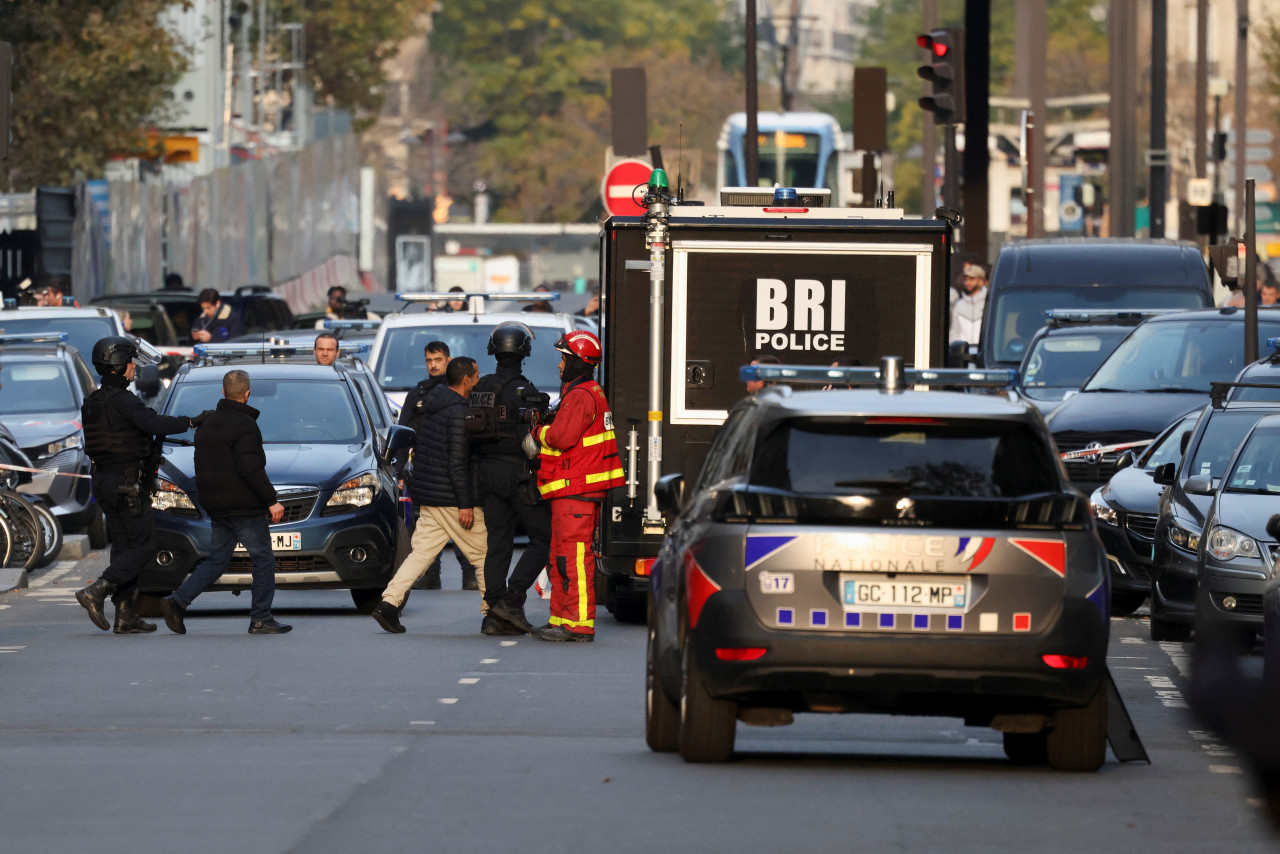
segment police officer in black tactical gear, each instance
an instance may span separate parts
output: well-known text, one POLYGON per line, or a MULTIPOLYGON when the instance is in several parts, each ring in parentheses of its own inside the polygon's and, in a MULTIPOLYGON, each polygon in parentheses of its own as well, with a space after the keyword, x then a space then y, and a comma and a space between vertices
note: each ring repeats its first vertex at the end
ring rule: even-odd
POLYGON ((472 452, 479 456, 478 481, 488 530, 484 597, 489 606, 481 631, 489 635, 523 634, 531 628, 523 609, 527 592, 549 560, 551 534, 551 507, 540 500, 531 466, 520 445, 528 430, 529 397, 539 394, 533 384, 521 374, 522 360, 530 355, 534 332, 523 323, 512 321, 499 324, 491 332, 487 352, 496 358, 497 370, 481 379, 473 391, 471 413, 475 413, 478 403, 492 405, 492 423, 480 433, 473 432, 472 452), (516 523, 522 523, 530 541, 508 580, 516 523))
POLYGON ((106 596, 111 596, 116 609, 113 631, 121 634, 154 632, 156 626, 136 616, 137 577, 154 554, 154 512, 151 505, 151 492, 158 463, 158 436, 180 433, 198 425, 200 418, 159 415, 127 389, 134 376, 139 350, 133 339, 113 335, 97 341, 92 351, 92 363, 102 378, 100 388, 86 398, 81 410, 86 451, 92 460, 92 487, 94 498, 104 513, 111 544, 110 562, 100 578, 74 595, 97 627, 105 631, 110 627, 104 614, 106 596))

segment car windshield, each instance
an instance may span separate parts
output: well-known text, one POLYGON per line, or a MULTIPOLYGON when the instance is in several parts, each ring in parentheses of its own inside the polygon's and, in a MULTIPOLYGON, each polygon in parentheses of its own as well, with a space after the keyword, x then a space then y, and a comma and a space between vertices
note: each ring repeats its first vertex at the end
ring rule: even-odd
POLYGON ((8 362, 0 363, 0 415, 27 414, 39 414, 79 410, 72 387, 72 379, 64 364, 55 358, 45 360, 8 362))
POLYGON ((755 485, 809 495, 874 496, 890 495, 978 497, 1012 497, 1060 490, 1051 453, 1041 439, 1025 424, 999 421, 873 418, 857 421, 814 418, 784 421, 758 440, 749 480, 755 485))
POLYGON ((994 322, 991 328, 995 356, 998 361, 1021 362, 1033 335, 1046 322, 1044 311, 1052 309, 1187 309, 1204 307, 1203 292, 1188 288, 1165 288, 1153 287, 1131 288, 1087 286, 1083 287, 1011 288, 998 292, 988 311, 994 311, 994 322))
MULTIPOLYGON (((249 405, 260 411, 257 421, 265 444, 347 444, 363 441, 362 417, 346 386, 342 382, 301 380, 269 379, 253 377, 251 381, 249 405)), ((194 415, 208 409, 214 409, 223 397, 220 376, 213 381, 180 383, 174 386, 165 409, 168 414, 194 415)), ((180 440, 193 441, 194 430, 175 436, 180 440)))
POLYGON ((1267 426, 1254 431, 1241 449, 1235 465, 1226 480, 1225 489, 1231 492, 1257 492, 1271 494, 1280 493, 1280 427, 1267 426))
POLYGON ((1256 410, 1220 411, 1214 413, 1205 428, 1189 465, 1184 466, 1183 477, 1199 475, 1213 477, 1222 477, 1226 467, 1240 443, 1251 428, 1263 417, 1280 411, 1276 409, 1260 409, 1256 410))
MULTIPOLYGON (((469 356, 479 363, 481 374, 489 373, 494 367, 493 357, 486 355, 489 337, 494 323, 467 323, 436 326, 387 328, 374 370, 377 382, 384 390, 403 390, 411 388, 427 376, 424 355, 426 343, 440 340, 447 345, 451 356, 469 356)), ((533 328, 535 335, 530 356, 524 360, 523 374, 542 392, 556 392, 560 386, 558 367, 560 355, 553 347, 561 333, 560 329, 539 326, 533 328)))
POLYGON ((1125 336, 1129 330, 1116 330, 1064 335, 1046 335, 1037 342, 1024 362, 1023 381, 1028 390, 1043 388, 1079 388, 1125 336))
POLYGON ((93 346, 102 338, 119 334, 112 318, 87 316, 71 317, 22 317, 18 312, 2 312, 0 316, 0 334, 9 333, 42 333, 65 332, 68 336, 68 344, 75 347, 87 360, 91 357, 93 346))
POLYGON ((1162 439, 1147 450, 1146 455, 1140 462, 1140 467, 1146 470, 1152 470, 1165 463, 1177 463, 1181 460, 1183 453, 1183 439, 1194 430, 1199 413, 1186 416, 1180 421, 1177 427, 1165 435, 1162 439))
MULTIPOLYGON (((1229 382, 1241 369, 1243 361, 1243 329, 1241 323, 1219 320, 1201 319, 1143 323, 1103 362, 1082 391, 1167 392, 1178 391, 1208 393, 1212 382, 1229 382)), ((1259 337, 1280 336, 1280 322, 1259 322, 1259 337)))

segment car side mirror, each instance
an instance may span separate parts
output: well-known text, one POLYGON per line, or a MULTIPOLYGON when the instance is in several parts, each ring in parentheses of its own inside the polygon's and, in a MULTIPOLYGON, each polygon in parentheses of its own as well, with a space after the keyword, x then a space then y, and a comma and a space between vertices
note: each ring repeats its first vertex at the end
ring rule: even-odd
POLYGON ((1131 467, 1136 461, 1136 456, 1133 451, 1124 451, 1118 458, 1115 465, 1115 470, 1118 471, 1125 468, 1131 467))
POLYGON ((415 438, 415 432, 411 428, 401 425, 393 425, 388 428, 386 444, 384 452, 384 458, 390 460, 400 451, 412 446, 415 438))
POLYGON ((1208 476, 1199 475, 1188 478, 1184 486, 1184 491, 1190 495, 1210 496, 1214 494, 1215 490, 1215 486, 1214 479, 1208 476))
POLYGON ((1153 481, 1159 485, 1169 485, 1173 484, 1175 480, 1176 470, 1174 463, 1164 463, 1156 468, 1153 473, 1153 481))
POLYGON ((1280 540, 1280 514, 1276 514, 1269 519, 1266 525, 1265 530, 1272 539, 1280 540))
POLYGON ((948 348, 947 365, 952 368, 962 368, 966 366, 968 353, 968 346, 967 342, 957 340, 950 343, 948 348))
POLYGON ((158 365, 152 364, 136 369, 134 383, 139 396, 147 398, 153 398, 159 395, 162 389, 161 379, 158 365))
POLYGON ((679 515, 683 504, 685 487, 683 475, 678 473, 672 473, 660 477, 653 488, 659 509, 663 514, 672 517, 679 515))

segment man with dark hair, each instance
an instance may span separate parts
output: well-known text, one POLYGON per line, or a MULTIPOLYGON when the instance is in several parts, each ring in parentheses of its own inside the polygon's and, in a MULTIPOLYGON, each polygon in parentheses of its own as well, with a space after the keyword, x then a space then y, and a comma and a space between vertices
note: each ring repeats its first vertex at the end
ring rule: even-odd
POLYGON ((326 317, 316 322, 316 328, 323 328, 324 319, 356 319, 381 320, 380 316, 367 310, 366 305, 369 300, 365 299, 353 303, 348 300, 348 290, 339 284, 328 288, 327 295, 326 317))
POLYGON ((538 388, 521 374, 523 360, 530 355, 534 333, 527 325, 512 320, 498 324, 491 332, 487 350, 497 362, 497 371, 481 379, 473 394, 473 409, 487 405, 492 422, 480 434, 473 434, 473 448, 479 456, 478 475, 488 535, 485 568, 485 599, 489 607, 480 630, 487 635, 524 634, 532 628, 523 611, 527 592, 549 560, 551 533, 551 507, 540 500, 530 462, 522 448, 522 439, 530 433, 521 418, 521 408, 530 395, 538 395, 538 388), (523 525, 530 541, 508 579, 517 521, 523 525))
MULTIPOLYGON (((467 299, 448 299, 439 310, 446 312, 453 312, 465 310, 467 306, 467 299)), ((461 294, 465 293, 464 289, 459 286, 454 286, 449 289, 449 293, 454 293, 461 294)))
POLYGON ((183 291, 188 290, 185 286, 183 277, 178 272, 171 272, 165 275, 163 282, 163 290, 168 291, 183 291))
POLYGON ((438 556, 448 540, 453 539, 479 571, 483 572, 487 536, 483 512, 477 504, 466 423, 467 402, 480 376, 475 361, 463 355, 451 360, 446 370, 446 385, 436 385, 427 398, 424 416, 417 429, 414 453, 414 471, 409 483, 409 492, 418 509, 418 517, 412 540, 412 549, 385 590, 372 615, 385 631, 402 634, 405 630, 398 617, 409 590, 438 556))
POLYGON ((244 544, 252 564, 250 634, 284 634, 292 628, 273 619, 271 608, 275 586, 275 563, 268 523, 278 523, 285 512, 265 471, 266 459, 261 432, 256 422, 259 411, 247 404, 250 393, 250 376, 243 370, 230 370, 223 376, 223 398, 196 432, 194 460, 201 507, 211 518, 212 538, 209 552, 177 590, 161 602, 166 625, 177 634, 186 634, 184 615, 193 600, 225 572, 237 543, 244 544))
POLYGON ((243 326, 232 305, 223 303, 217 290, 207 288, 200 292, 198 299, 202 313, 191 325, 191 336, 196 343, 221 343, 237 337, 243 333, 243 326))
POLYGON ((105 632, 110 627, 104 614, 106 596, 110 595, 116 607, 114 633, 143 633, 155 631, 156 626, 136 616, 137 577, 155 553, 154 516, 150 495, 155 472, 151 470, 155 436, 184 432, 199 421, 183 416, 163 416, 148 407, 127 389, 134 376, 139 349, 129 337, 111 336, 97 341, 90 357, 102 380, 100 387, 81 406, 85 448, 92 461, 92 492, 104 514, 111 545, 110 562, 100 578, 76 593, 76 599, 88 612, 93 624, 105 632))
POLYGON ((316 336, 313 351, 317 364, 324 366, 332 366, 336 361, 339 354, 339 343, 336 335, 331 332, 325 331, 316 336))
MULTIPOLYGON (((765 387, 774 383, 761 380, 745 381, 745 387, 747 395, 755 395, 765 387)), ((780 365, 781 361, 778 357, 772 354, 762 354, 749 363, 754 366, 759 365, 780 365)))
POLYGON ((35 298, 35 305, 46 307, 61 307, 63 303, 63 298, 70 293, 70 282, 67 276, 42 273, 32 291, 35 298))

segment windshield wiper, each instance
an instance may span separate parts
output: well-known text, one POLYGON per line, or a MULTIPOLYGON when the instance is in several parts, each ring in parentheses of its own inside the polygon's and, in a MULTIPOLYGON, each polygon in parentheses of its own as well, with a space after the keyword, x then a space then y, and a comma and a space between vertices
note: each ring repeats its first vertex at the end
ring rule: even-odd
POLYGON ((1204 394, 1202 390, 1190 388, 1178 387, 1170 387, 1166 388, 1145 389, 1142 393, 1197 393, 1204 394))
POLYGON ((1122 393, 1127 393, 1131 390, 1106 387, 1091 387, 1082 389, 1082 392, 1122 393))

